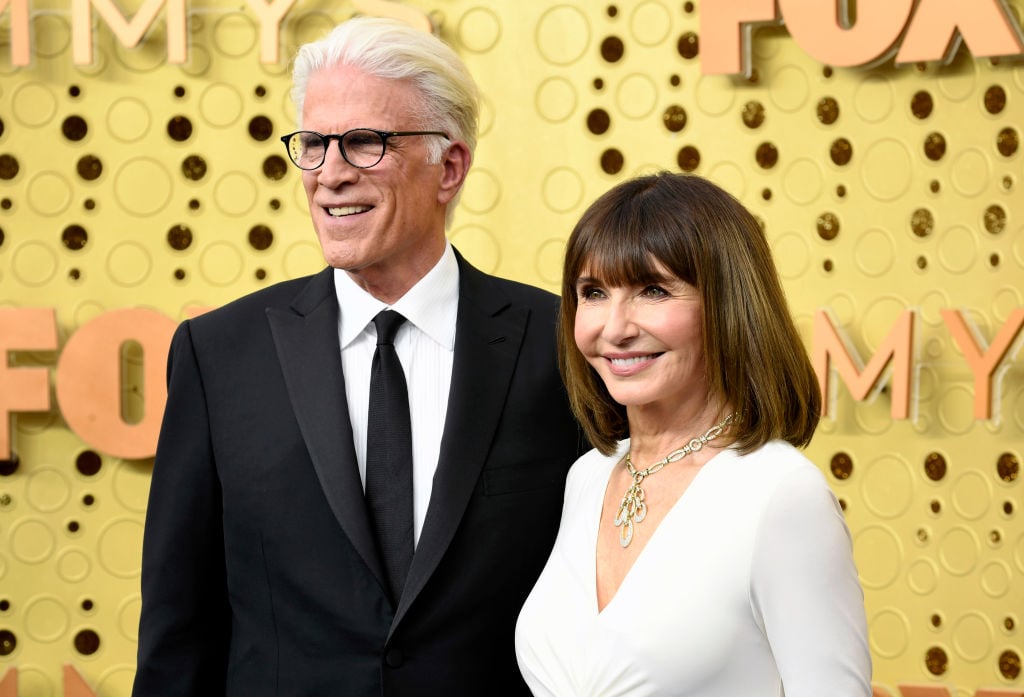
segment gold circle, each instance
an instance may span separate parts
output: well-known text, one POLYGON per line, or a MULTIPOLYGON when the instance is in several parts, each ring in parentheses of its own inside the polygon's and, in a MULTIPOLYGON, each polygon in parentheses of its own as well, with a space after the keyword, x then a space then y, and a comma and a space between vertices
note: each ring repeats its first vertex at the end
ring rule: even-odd
POLYGON ((665 40, 672 26, 671 16, 662 3, 651 0, 646 0, 636 5, 630 16, 630 31, 635 41, 644 46, 656 46, 665 40))
POLYGON ((578 100, 575 86, 569 80, 559 77, 553 77, 545 80, 539 85, 535 95, 535 107, 538 113, 542 118, 551 123, 561 123, 565 121, 575 112, 578 100))
POLYGON ((884 455, 868 464, 861 479, 861 493, 866 507, 879 518, 886 519, 896 518, 904 514, 911 506, 914 496, 914 479, 909 464, 897 455, 884 455))
POLYGON ((546 174, 541 185, 541 193, 545 204, 548 208, 557 213, 568 213, 577 208, 582 202, 584 193, 584 182, 578 171, 564 166, 553 169, 546 174))
POLYGON ((501 261, 501 248, 491 230, 479 225, 472 224, 457 227, 449 235, 449 239, 472 264, 486 273, 495 273, 501 261))
POLYGON ((126 241, 118 243, 111 248, 106 260, 106 269, 109 276, 116 284, 125 287, 137 287, 148 279, 153 266, 152 258, 147 249, 137 242, 126 241))
POLYGON ((222 128, 234 124, 241 117, 243 109, 243 100, 237 88, 231 85, 222 82, 212 84, 205 88, 200 96, 199 103, 199 111, 204 120, 213 126, 222 128))
POLYGON ((590 44, 590 22, 586 15, 576 7, 563 4, 547 9, 537 22, 535 33, 535 42, 540 56, 549 63, 559 66, 568 66, 582 58, 590 44))
POLYGON ((16 120, 23 125, 29 127, 41 127, 54 118, 57 110, 57 101, 53 93, 45 84, 37 82, 28 82, 15 88, 11 96, 10 106, 11 112, 16 120))
POLYGON ((70 626, 70 615, 59 598, 52 596, 37 596, 29 601, 24 608, 24 616, 23 625, 27 634, 32 640, 42 643, 51 643, 60 639, 66 634, 70 626))
POLYGON ((54 533, 43 520, 35 518, 23 518, 9 528, 9 549, 12 556, 19 561, 28 564, 37 564, 47 560, 51 557, 56 545, 56 539, 54 533))
POLYGON ((894 608, 885 608, 874 615, 869 622, 869 634, 870 646, 873 653, 881 658, 890 659, 896 658, 904 654, 909 646, 910 638, 910 624, 904 612, 894 608))
POLYGON ((41 468, 32 471, 28 476, 25 488, 25 498, 31 506, 41 513, 52 512, 64 506, 70 498, 71 492, 70 484, 66 477, 58 470, 51 468, 41 468))
POLYGON ((854 537, 854 554, 863 587, 875 590, 891 586, 898 576, 903 554, 903 549, 898 537, 887 527, 879 525, 870 525, 861 529, 854 537))
POLYGON ((866 191, 878 200, 886 202, 894 201, 909 192, 914 176, 913 159, 905 143, 891 138, 886 138, 877 141, 868 147, 864 155, 860 173, 862 183, 866 191))
POLYGON ((125 143, 132 143, 140 140, 148 133, 151 125, 151 112, 143 100, 132 97, 124 97, 114 101, 107 110, 106 119, 107 131, 116 139, 125 143))
POLYGON ((98 537, 96 559, 106 572, 116 577, 125 579, 137 577, 141 569, 141 553, 143 526, 138 520, 127 518, 119 518, 111 521, 104 526, 98 537))
POLYGON ((1009 566, 1003 560, 992 560, 982 567, 978 576, 979 584, 984 593, 990 597, 995 598, 1004 597, 1011 587, 1012 572, 1009 566))
POLYGON ((958 526, 947 531, 940 541, 938 548, 938 558, 940 563, 947 572, 955 576, 963 576, 973 572, 977 565, 980 548, 980 543, 975 533, 967 527, 958 526))
POLYGON ((494 210, 501 198, 502 188, 498 177, 488 170, 477 167, 470 170, 466 178, 462 191, 461 204, 467 211, 478 214, 484 214, 494 210))
POLYGON ((78 549, 72 549, 64 551, 60 554, 57 560, 57 573, 60 578, 68 583, 77 583, 87 578, 91 570, 91 561, 88 555, 78 549))
POLYGON ((214 286, 221 287, 226 287, 238 281, 244 270, 244 260, 242 254, 235 245, 225 241, 218 241, 206 246, 199 257, 199 270, 204 280, 214 286))
POLYGON ((173 189, 172 179, 165 165, 160 161, 151 157, 140 156, 127 161, 118 169, 114 177, 113 187, 116 200, 125 211, 133 215, 144 217, 152 216, 165 208, 170 200, 173 189))
POLYGON ((470 9, 460 18, 457 28, 457 33, 460 43, 469 51, 475 53, 485 53, 492 50, 500 40, 502 33, 502 27, 500 18, 493 10, 483 7, 475 7, 470 9))
MULTIPOLYGON (((58 264, 57 256, 53 250, 43 242, 35 241, 30 241, 17 246, 12 254, 10 271, 22 284, 32 287, 39 287, 44 286, 51 281, 57 272, 58 264)), ((20 425, 25 420, 22 416, 16 422, 20 425)))
POLYGON ((620 83, 615 95, 617 105, 620 111, 625 117, 639 120, 648 116, 655 110, 659 96, 658 88, 650 77, 643 73, 634 73, 625 77, 620 83))
POLYGON ((26 196, 27 203, 33 211, 44 218, 60 216, 71 204, 73 197, 73 186, 64 176, 56 172, 44 171, 35 176, 28 182, 26 196))

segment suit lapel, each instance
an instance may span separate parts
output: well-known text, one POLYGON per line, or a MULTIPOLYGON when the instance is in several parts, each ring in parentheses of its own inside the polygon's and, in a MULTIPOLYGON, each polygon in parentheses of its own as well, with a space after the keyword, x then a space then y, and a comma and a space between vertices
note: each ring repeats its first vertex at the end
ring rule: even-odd
POLYGON ((462 518, 478 479, 499 421, 525 330, 528 311, 511 308, 499 285, 459 257, 460 287, 452 380, 443 437, 429 505, 408 578, 391 629, 391 633, 422 589, 448 548, 462 518))
POLYGON ((384 578, 367 512, 354 449, 350 418, 348 414, 338 335, 338 310, 333 281, 333 270, 328 268, 312 278, 288 309, 269 307, 266 311, 294 413, 327 500, 340 525, 368 567, 382 584, 384 578))

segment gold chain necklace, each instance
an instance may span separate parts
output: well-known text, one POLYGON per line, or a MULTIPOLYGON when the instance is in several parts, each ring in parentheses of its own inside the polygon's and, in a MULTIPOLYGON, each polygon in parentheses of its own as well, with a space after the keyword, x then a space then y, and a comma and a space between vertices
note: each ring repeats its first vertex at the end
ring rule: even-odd
POLYGON ((635 524, 643 521, 647 514, 647 506, 645 502, 645 494, 641 486, 645 478, 663 469, 666 465, 677 461, 692 453, 699 451, 709 442, 720 436, 737 415, 735 411, 701 436, 692 438, 685 446, 670 453, 666 457, 643 470, 637 470, 631 462, 631 451, 626 453, 625 466, 632 478, 632 483, 623 497, 614 521, 614 526, 620 528, 619 538, 622 548, 628 547, 633 538, 635 524))

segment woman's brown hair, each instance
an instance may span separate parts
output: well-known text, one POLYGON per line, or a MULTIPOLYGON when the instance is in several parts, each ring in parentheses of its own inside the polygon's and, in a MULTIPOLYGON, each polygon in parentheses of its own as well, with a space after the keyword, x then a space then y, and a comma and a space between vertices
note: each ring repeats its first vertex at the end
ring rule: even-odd
POLYGON ((592 445, 605 454, 613 452, 618 440, 629 436, 625 407, 613 400, 601 380, 574 344, 574 326, 578 303, 576 281, 584 272, 614 286, 642 284, 664 280, 659 265, 698 290, 702 301, 704 350, 709 397, 731 405, 742 415, 731 430, 736 448, 745 454, 774 439, 783 439, 800 448, 810 442, 820 416, 821 402, 817 379, 791 317, 763 231, 753 216, 731 195, 701 177, 664 172, 628 180, 605 193, 586 210, 568 240, 563 272, 559 336, 559 365, 574 412, 592 445))

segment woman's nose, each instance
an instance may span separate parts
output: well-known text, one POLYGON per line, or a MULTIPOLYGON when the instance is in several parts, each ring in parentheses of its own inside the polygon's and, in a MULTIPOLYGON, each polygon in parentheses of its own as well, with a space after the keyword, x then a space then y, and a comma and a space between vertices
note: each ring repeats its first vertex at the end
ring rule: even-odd
POLYGON ((634 321, 633 312, 629 302, 622 300, 614 300, 609 303, 608 312, 602 334, 605 339, 613 343, 619 344, 636 336, 637 332, 637 327, 634 321))

